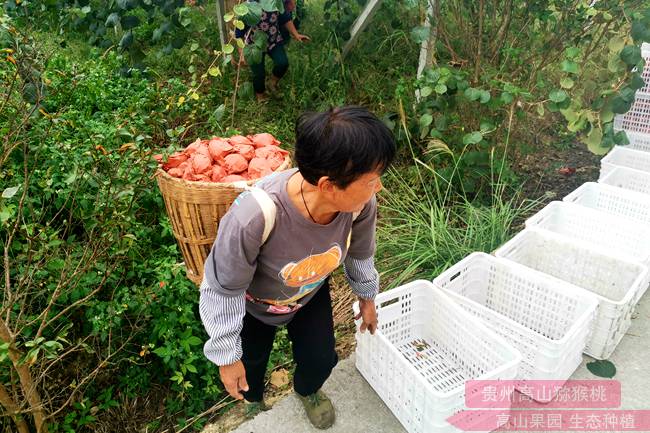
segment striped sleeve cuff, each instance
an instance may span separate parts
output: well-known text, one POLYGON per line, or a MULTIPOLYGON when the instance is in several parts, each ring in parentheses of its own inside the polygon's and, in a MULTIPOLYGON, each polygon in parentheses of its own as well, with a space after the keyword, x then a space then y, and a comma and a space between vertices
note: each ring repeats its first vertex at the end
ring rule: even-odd
POLYGON ((243 353, 240 334, 243 326, 243 318, 245 314, 245 293, 230 297, 221 295, 218 291, 208 285, 204 279, 200 288, 200 299, 199 308, 200 316, 209 338, 204 345, 204 355, 212 362, 220 366, 231 364, 241 359, 243 353))
POLYGON ((379 276, 374 265, 374 257, 359 260, 349 256, 344 260, 344 272, 354 294, 363 299, 374 299, 379 291, 379 276))

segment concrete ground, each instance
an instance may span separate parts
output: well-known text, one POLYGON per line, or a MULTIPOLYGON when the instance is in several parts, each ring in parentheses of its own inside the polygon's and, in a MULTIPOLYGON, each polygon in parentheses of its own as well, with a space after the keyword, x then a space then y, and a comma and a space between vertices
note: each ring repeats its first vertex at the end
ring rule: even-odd
MULTIPOLYGON (((333 433, 402 433, 406 431, 354 367, 354 355, 340 362, 323 388, 335 405, 337 412, 336 424, 326 432, 333 433)), ((639 304, 630 329, 610 358, 617 368, 616 379, 622 383, 622 402, 621 409, 650 409, 650 293, 646 293, 639 304)), ((311 426, 298 399, 293 395, 289 395, 275 404, 272 409, 241 425, 231 432, 235 433, 311 433, 320 432, 311 426)), ((584 361, 571 378, 575 379, 597 379, 585 366, 592 359, 583 355, 584 361)))

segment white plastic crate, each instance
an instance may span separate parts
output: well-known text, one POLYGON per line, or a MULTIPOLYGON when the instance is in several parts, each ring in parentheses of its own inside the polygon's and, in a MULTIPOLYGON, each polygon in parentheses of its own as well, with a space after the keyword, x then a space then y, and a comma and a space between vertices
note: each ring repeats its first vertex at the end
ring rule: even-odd
MULTIPOLYGON (((522 355, 502 338, 482 325, 480 321, 454 303, 447 295, 427 281, 416 281, 395 289, 379 294, 375 300, 379 319, 379 328, 375 334, 360 333, 357 327, 356 367, 409 433, 429 433, 456 432, 460 430, 446 422, 447 418, 465 409, 465 383, 469 380, 511 380, 515 379, 522 355)), ((353 309, 358 313, 358 302, 353 309)))
MULTIPOLYGON (((632 131, 626 131, 627 139, 628 137, 629 144, 624 147, 646 152, 650 152, 650 134, 632 131)), ((650 61, 649 64, 650 67, 650 61)))
POLYGON ((610 171, 606 176, 602 177, 598 182, 604 184, 637 192, 645 194, 650 194, 650 172, 638 170, 631 168, 619 166, 610 171))
MULTIPOLYGON (((593 296, 572 285, 513 262, 482 253, 473 253, 432 280, 435 285, 446 290, 450 297, 466 310, 482 320, 488 327, 503 337, 521 352, 523 359, 517 378, 521 380, 567 380, 581 361, 598 302, 593 296)), ((555 396, 550 392, 539 401, 548 402, 555 396)), ((540 396, 529 395, 536 400, 540 396)), ((524 393, 526 388, 517 387, 524 393)))
POLYGON ((640 93, 636 93, 635 100, 629 111, 624 114, 615 115, 614 124, 614 129, 618 130, 635 131, 645 133, 650 133, 650 94, 640 93))
POLYGON ((553 201, 533 216, 526 220, 526 227, 543 229, 580 241, 588 243, 595 248, 601 248, 620 256, 627 256, 650 266, 650 226, 620 218, 620 217, 569 202, 553 201))
POLYGON ((631 315, 638 300, 642 296, 649 284, 648 268, 641 263, 619 258, 591 248, 587 245, 548 231, 538 229, 528 228, 518 234, 495 252, 496 256, 510 260, 570 283, 587 291, 598 299, 599 308, 585 352, 596 359, 605 359, 609 357, 629 327, 631 315))
POLYGON ((563 201, 577 204, 599 210, 604 212, 640 222, 647 226, 650 226, 650 197, 644 194, 608 185, 588 181, 562 199, 563 201))
POLYGON ((650 153, 633 149, 623 146, 616 146, 601 160, 600 179, 601 179, 618 166, 623 166, 643 171, 650 172, 650 153))

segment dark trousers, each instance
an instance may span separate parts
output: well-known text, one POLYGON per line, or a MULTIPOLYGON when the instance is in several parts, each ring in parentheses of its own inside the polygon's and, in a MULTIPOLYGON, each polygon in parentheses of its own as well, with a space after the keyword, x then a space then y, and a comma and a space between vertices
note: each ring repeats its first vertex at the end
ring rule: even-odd
MULTIPOLYGON (((335 351, 335 342, 331 302, 328 279, 309 302, 297 312, 287 326, 289 338, 292 344, 292 350, 296 368, 294 374, 294 389, 298 394, 305 396, 315 393, 327 379, 339 359, 335 351)), ((275 337, 276 327, 265 324, 246 312, 241 333, 243 353, 242 361, 246 370, 246 378, 250 391, 243 393, 247 401, 261 401, 263 397, 265 372, 275 337)))
POLYGON ((274 65, 271 73, 277 78, 282 78, 287 72, 289 64, 288 58, 283 44, 278 44, 269 52, 263 54, 261 62, 256 64, 251 64, 250 66, 253 76, 253 86, 256 93, 264 93, 265 89, 265 79, 266 75, 265 66, 265 60, 267 55, 271 57, 274 65))

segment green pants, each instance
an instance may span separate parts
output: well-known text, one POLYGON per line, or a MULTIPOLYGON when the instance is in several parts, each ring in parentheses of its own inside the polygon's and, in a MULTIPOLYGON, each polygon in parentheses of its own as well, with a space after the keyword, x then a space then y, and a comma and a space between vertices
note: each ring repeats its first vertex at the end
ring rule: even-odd
POLYGON ((261 63, 251 64, 250 66, 253 76, 253 86, 256 93, 264 93, 265 89, 265 77, 266 73, 265 68, 265 61, 267 53, 271 58, 274 65, 271 73, 277 78, 282 78, 286 73, 289 66, 288 58, 283 44, 278 44, 269 52, 263 54, 261 63))

